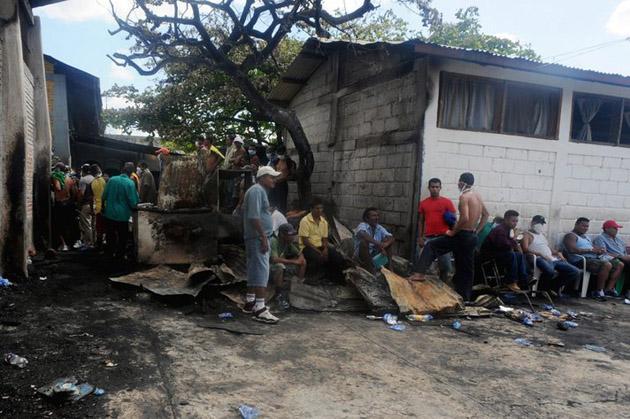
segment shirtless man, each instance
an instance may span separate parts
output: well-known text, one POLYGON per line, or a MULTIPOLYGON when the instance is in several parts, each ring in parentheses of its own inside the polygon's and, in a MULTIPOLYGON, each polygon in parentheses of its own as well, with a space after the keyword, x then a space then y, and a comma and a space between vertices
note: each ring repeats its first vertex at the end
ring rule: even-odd
POLYGON ((457 292, 463 297, 464 301, 469 301, 471 297, 474 271, 474 251, 477 244, 477 235, 487 221, 489 214, 479 193, 473 190, 474 176, 470 173, 463 173, 459 179, 458 185, 460 192, 458 208, 459 212, 459 218, 453 228, 447 231, 445 235, 428 242, 425 246, 414 269, 419 273, 412 276, 411 280, 424 280, 424 274, 433 261, 442 254, 452 252, 455 259, 455 273, 453 280, 457 292))

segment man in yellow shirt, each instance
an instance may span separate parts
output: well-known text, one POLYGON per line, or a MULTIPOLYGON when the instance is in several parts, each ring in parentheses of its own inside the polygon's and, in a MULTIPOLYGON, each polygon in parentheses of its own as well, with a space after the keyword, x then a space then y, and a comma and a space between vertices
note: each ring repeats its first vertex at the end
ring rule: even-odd
POLYGON ((100 249, 103 243, 103 238, 105 231, 105 226, 102 214, 102 196, 106 185, 106 181, 100 168, 97 164, 91 164, 90 172, 95 178, 91 184, 94 200, 93 206, 95 215, 96 247, 100 249))
POLYGON ((343 282, 343 271, 345 264, 343 256, 333 247, 328 244, 328 222, 323 218, 324 208, 321 200, 314 198, 311 207, 311 212, 304 217, 300 222, 299 229, 299 235, 300 249, 306 259, 308 268, 311 272, 315 267, 324 267, 326 271, 326 279, 335 282, 343 282))

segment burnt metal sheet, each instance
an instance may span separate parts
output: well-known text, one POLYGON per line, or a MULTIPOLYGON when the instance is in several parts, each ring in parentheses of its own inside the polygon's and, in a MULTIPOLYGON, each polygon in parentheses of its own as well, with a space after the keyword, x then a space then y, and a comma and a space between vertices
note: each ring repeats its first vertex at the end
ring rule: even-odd
POLYGON ((199 208, 203 207, 203 184, 205 176, 202 161, 199 155, 188 155, 182 156, 166 155, 162 157, 163 159, 163 166, 160 181, 160 187, 158 193, 158 201, 157 206, 162 209, 195 208, 199 208))
POLYGON ((289 301, 292 307, 305 310, 309 310, 321 312, 357 312, 366 311, 368 308, 362 297, 355 289, 350 286, 336 285, 325 285, 320 286, 308 285, 300 281, 293 281, 291 284, 291 290, 289 296, 289 301))
POLYGON ((203 288, 210 280, 210 278, 198 282, 190 279, 188 274, 176 270, 164 265, 160 265, 145 271, 135 272, 124 276, 111 278, 110 281, 140 287, 154 293, 162 296, 189 295, 193 297, 197 296, 203 288))
POLYGON ((386 279, 392 296, 398 305, 401 313, 428 314, 448 313, 460 311, 464 309, 463 301, 459 295, 454 290, 434 276, 425 276, 425 281, 410 281, 382 267, 382 272, 386 279))
POLYGON ((218 213, 208 209, 186 209, 169 211, 153 208, 138 208, 134 215, 134 236, 137 247, 137 258, 140 263, 156 265, 161 264, 190 264, 214 260, 220 252, 218 246, 218 239, 242 239, 242 220, 238 217, 227 214, 218 213))
POLYGON ((390 293, 388 285, 382 274, 373 275, 363 268, 357 267, 349 269, 344 272, 347 281, 355 286, 362 297, 367 303, 372 311, 376 313, 394 312, 398 311, 398 307, 390 293))

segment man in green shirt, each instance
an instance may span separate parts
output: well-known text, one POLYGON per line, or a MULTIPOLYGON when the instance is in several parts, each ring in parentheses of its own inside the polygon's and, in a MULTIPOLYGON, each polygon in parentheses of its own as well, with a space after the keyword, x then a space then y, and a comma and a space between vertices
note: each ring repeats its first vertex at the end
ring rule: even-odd
POLYGON ((271 249, 271 273, 275 287, 278 293, 276 298, 279 306, 286 309, 289 307, 286 297, 287 287, 284 280, 285 275, 294 275, 303 280, 306 270, 306 260, 300 251, 296 241, 298 233, 291 224, 285 223, 278 227, 278 237, 272 237, 270 245, 271 249))
POLYGON ((120 259, 124 259, 126 251, 126 247, 129 235, 129 220, 132 215, 132 211, 138 204, 138 194, 134 182, 129 178, 135 169, 135 164, 131 162, 127 162, 124 166, 122 175, 112 177, 107 184, 102 196, 103 214, 106 225, 107 255, 120 259))

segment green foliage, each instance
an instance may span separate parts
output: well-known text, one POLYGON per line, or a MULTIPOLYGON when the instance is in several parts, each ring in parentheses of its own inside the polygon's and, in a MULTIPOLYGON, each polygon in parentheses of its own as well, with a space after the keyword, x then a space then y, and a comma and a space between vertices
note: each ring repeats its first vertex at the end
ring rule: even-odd
MULTIPOLYGON (((129 104, 127 108, 103 110, 104 123, 128 133, 138 130, 160 137, 163 142, 184 150, 193 150, 195 141, 203 136, 212 136, 219 145, 229 131, 237 132, 247 138, 273 142, 277 138, 275 125, 259 115, 241 91, 225 73, 204 67, 190 67, 183 63, 165 66, 165 77, 155 86, 140 92, 132 86, 113 86, 104 96, 125 98, 129 104)), ((399 0, 404 4, 415 9, 422 20, 423 32, 411 28, 408 22, 388 10, 379 15, 370 15, 340 26, 325 28, 333 38, 350 40, 379 41, 400 41, 413 38, 417 38, 443 45, 483 50, 502 55, 540 60, 539 55, 534 52, 529 45, 483 33, 477 6, 457 11, 454 22, 445 22, 442 15, 431 4, 431 0, 399 0)), ((260 92, 267 95, 300 51, 302 44, 301 40, 289 37, 284 39, 274 51, 272 58, 252 69, 248 75, 260 92)), ((246 51, 236 48, 230 52, 230 58, 237 63, 242 61, 246 55, 246 51)), ((222 23, 217 21, 210 26, 218 28, 214 34, 219 41, 227 35, 222 23)))
POLYGON ((428 28, 429 35, 424 39, 430 42, 450 46, 481 50, 505 56, 526 58, 531 60, 540 61, 540 56, 532 49, 530 45, 492 35, 484 34, 479 19, 479 11, 477 7, 470 7, 466 9, 459 9, 456 13, 456 22, 443 22, 441 19, 431 24, 428 28))
MULTIPOLYGON (((126 133, 139 130, 161 138, 163 142, 168 141, 179 149, 190 150, 198 138, 206 136, 214 138, 216 144, 221 144, 228 132, 237 132, 247 138, 269 142, 275 140, 275 128, 274 124, 259 116, 240 90, 225 73, 204 67, 190 68, 185 65, 172 65, 165 68, 165 77, 155 86, 140 92, 132 86, 114 86, 104 93, 104 97, 116 97, 123 98, 129 103, 129 107, 103 110, 103 119, 105 123, 126 133)), ((287 37, 273 53, 273 59, 267 61, 250 71, 248 75, 256 87, 265 95, 269 93, 279 77, 288 67, 300 50, 302 42, 287 37)), ((240 58, 236 49, 233 53, 236 61, 240 58)))

